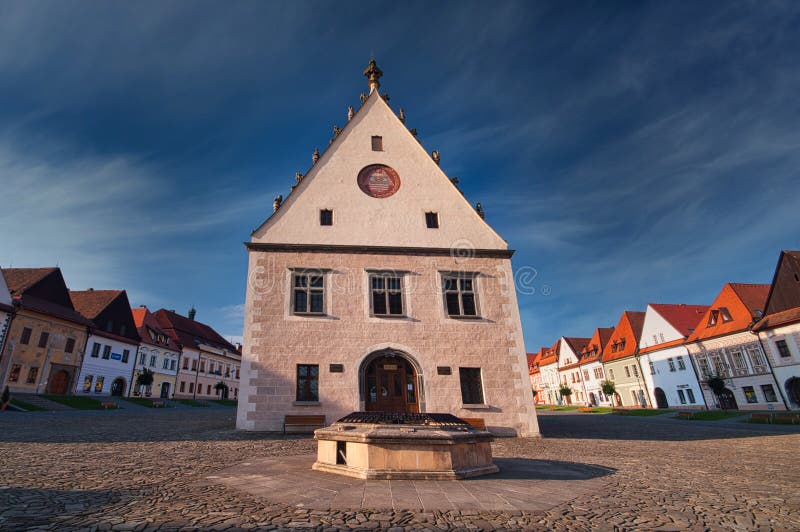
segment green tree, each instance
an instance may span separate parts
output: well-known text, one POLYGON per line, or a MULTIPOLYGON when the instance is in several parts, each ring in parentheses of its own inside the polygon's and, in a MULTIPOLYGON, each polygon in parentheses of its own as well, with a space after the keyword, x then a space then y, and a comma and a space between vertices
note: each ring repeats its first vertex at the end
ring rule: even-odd
POLYGON ((154 374, 150 369, 144 368, 141 373, 137 376, 136 381, 137 386, 149 388, 153 383, 154 381, 154 374))
MULTIPOLYGON (((601 382, 601 390, 607 397, 612 398, 616 394, 616 390, 615 383, 610 380, 605 380, 601 382)), ((613 405, 613 400, 612 403, 613 405)))
POLYGON ((724 411, 728 409, 724 408, 727 403, 722 401, 721 397, 723 393, 726 389, 726 383, 723 377, 716 375, 712 375, 707 378, 705 382, 716 396, 721 407, 722 406, 724 411))

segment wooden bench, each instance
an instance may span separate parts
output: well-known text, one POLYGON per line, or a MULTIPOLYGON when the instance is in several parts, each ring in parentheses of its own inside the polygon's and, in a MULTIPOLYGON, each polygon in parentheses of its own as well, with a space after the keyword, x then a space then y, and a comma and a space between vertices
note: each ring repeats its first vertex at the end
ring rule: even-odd
POLYGON ((679 411, 677 417, 680 419, 693 419, 694 415, 694 413, 690 411, 679 411))
POLYGON ((800 423, 800 415, 795 413, 774 413, 773 416, 773 421, 776 423, 784 423, 795 424, 800 423))
POLYGON ((581 412, 592 412, 592 408, 590 407, 579 407, 578 411, 581 412))
POLYGON ((115 402, 109 401, 104 401, 106 402, 101 402, 101 407, 104 409, 114 409, 118 408, 118 406, 115 402))
POLYGON ((486 430, 486 426, 484 418, 460 418, 464 421, 473 427, 479 430, 486 430))
POLYGON ((325 415, 286 415, 284 418, 284 424, 283 433, 310 433, 317 429, 325 426, 325 415))
POLYGON ((623 408, 612 408, 612 414, 622 415, 626 415, 627 414, 627 410, 623 408))
POLYGON ((761 422, 772 423, 772 414, 768 413, 752 413, 750 416, 750 421, 757 422, 761 422))
POLYGON ((166 406, 164 402, 159 400, 153 400, 152 403, 153 408, 162 408, 166 406))

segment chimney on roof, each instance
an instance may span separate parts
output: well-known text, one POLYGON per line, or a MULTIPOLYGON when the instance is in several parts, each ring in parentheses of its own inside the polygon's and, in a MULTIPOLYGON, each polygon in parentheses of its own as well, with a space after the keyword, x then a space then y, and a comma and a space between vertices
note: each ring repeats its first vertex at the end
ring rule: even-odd
POLYGON ((95 288, 91 288, 91 287, 86 290, 88 291, 93 291, 94 289, 95 288))
POLYGON ((196 310, 193 305, 189 310, 188 313, 188 317, 190 320, 194 320, 196 315, 196 310))

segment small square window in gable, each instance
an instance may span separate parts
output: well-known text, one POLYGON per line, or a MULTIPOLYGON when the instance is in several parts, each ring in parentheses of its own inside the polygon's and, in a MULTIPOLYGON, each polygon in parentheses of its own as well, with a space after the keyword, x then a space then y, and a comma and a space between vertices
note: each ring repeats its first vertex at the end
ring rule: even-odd
POLYGON ((425 213, 426 224, 427 228, 439 228, 439 220, 438 213, 434 212, 425 213))
POLYGON ((372 151, 383 151, 383 147, 382 136, 372 136, 371 139, 371 143, 372 151))
POLYGON ((332 226, 333 222, 333 211, 329 209, 321 209, 320 212, 320 226, 332 226))

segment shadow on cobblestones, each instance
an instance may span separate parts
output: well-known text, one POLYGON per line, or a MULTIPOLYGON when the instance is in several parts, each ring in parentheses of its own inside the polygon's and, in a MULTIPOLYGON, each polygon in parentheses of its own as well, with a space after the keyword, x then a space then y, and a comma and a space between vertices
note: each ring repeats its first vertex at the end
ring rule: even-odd
POLYGON ((690 441, 747 438, 793 434, 800 432, 800 426, 782 425, 757 425, 738 421, 730 422, 708 421, 710 422, 677 420, 669 414, 650 417, 643 417, 608 415, 564 414, 539 413, 540 430, 544 438, 652 441, 690 441))
MULTIPOLYGON (((500 468, 500 472, 489 477, 484 477, 496 480, 585 480, 607 476, 615 473, 617 469, 580 463, 563 461, 520 458, 498 458, 494 459, 495 464, 500 468)), ((474 479, 467 479, 466 483, 472 480, 481 479, 481 476, 474 479)))

